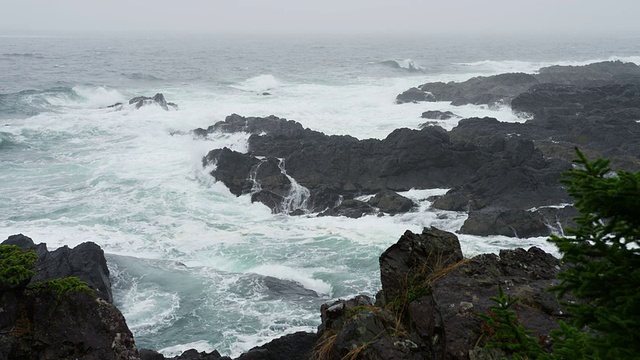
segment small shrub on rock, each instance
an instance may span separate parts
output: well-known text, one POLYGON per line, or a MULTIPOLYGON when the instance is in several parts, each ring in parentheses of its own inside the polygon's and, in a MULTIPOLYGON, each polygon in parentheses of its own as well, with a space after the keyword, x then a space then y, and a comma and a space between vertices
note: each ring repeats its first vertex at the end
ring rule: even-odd
POLYGON ((32 269, 38 257, 34 251, 29 250, 25 250, 13 245, 0 245, 0 288, 8 288, 17 287, 21 284, 26 284, 35 273, 32 269))
POLYGON ((75 293, 79 292, 88 294, 95 297, 95 292, 83 281, 76 277, 67 277, 65 278, 59 278, 35 284, 31 287, 34 292, 39 293, 49 293, 55 295, 57 299, 61 299, 64 296, 70 293, 75 293))

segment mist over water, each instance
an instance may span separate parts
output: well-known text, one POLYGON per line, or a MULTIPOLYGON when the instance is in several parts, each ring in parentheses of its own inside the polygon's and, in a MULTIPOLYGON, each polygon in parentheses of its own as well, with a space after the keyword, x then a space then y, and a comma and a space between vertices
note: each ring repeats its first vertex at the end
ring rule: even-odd
MULTIPOLYGON (((122 310, 140 348, 162 349, 167 356, 193 347, 233 356, 288 332, 315 330, 319 322, 319 306, 328 300, 362 293, 372 295, 379 289, 378 256, 407 230, 418 231, 429 225, 456 232, 467 217, 464 213, 430 211, 428 198, 447 189, 415 190, 405 193, 421 205, 417 211, 392 217, 368 216, 358 219, 272 214, 266 206, 251 203, 249 196, 235 197, 202 167, 202 157, 211 149, 225 147, 246 152, 248 134, 217 134, 201 140, 169 133, 208 126, 235 112, 248 117, 274 115, 298 121, 306 127, 330 134, 347 134, 360 138, 383 138, 398 127, 416 128, 425 121, 419 115, 426 110, 452 111, 461 117, 490 116, 503 121, 525 121, 507 109, 468 105, 457 108, 446 103, 394 104, 396 94, 427 81, 461 81, 473 76, 515 71, 531 72, 550 64, 580 64, 609 59, 640 62, 640 51, 629 41, 612 42, 596 39, 548 40, 409 38, 271 38, 147 36, 143 37, 70 36, 41 38, 0 36, 0 230, 3 237, 20 232, 52 248, 92 241, 104 248, 110 267, 116 305, 122 310), (154 106, 138 109, 125 105, 121 111, 106 106, 140 95, 152 96, 159 91, 180 110, 168 112, 154 106)), ((464 253, 469 256, 502 248, 537 245, 555 251, 543 238, 519 239, 460 235, 464 253)), ((451 130, 459 118, 438 123, 451 130)))

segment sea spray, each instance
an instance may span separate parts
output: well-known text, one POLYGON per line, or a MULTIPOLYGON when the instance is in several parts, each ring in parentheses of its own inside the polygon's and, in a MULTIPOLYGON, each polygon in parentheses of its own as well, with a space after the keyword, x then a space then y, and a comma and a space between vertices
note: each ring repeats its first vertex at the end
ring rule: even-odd
POLYGON ((310 190, 299 184, 294 178, 287 174, 285 166, 285 159, 280 157, 278 165, 283 175, 286 176, 290 183, 290 188, 288 194, 284 197, 282 207, 283 205, 283 211, 287 214, 291 213, 297 210, 301 210, 304 212, 308 212, 308 201, 310 197, 310 190))

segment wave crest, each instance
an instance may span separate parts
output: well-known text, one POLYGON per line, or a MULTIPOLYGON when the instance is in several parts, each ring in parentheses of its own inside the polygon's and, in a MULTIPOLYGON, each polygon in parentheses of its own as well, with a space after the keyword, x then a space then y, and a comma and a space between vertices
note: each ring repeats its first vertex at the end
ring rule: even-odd
POLYGON ((380 62, 379 64, 396 69, 412 72, 421 72, 425 71, 425 68, 417 64, 414 60, 410 59, 404 59, 400 60, 394 59, 389 60, 385 60, 380 62))
POLYGON ((240 90, 256 92, 264 92, 269 91, 282 86, 284 82, 282 82, 274 76, 270 74, 263 74, 250 78, 237 84, 230 86, 240 90))
POLYGON ((42 90, 28 89, 13 93, 0 94, 0 113, 3 116, 34 116, 46 111, 55 111, 58 109, 66 107, 77 108, 92 107, 104 107, 117 102, 123 102, 125 98, 121 93, 116 90, 103 87, 87 86, 76 86, 74 87, 55 87, 42 90))
POLYGON ((44 58, 44 55, 39 53, 33 52, 35 53, 4 53, 3 56, 8 57, 30 58, 44 58))

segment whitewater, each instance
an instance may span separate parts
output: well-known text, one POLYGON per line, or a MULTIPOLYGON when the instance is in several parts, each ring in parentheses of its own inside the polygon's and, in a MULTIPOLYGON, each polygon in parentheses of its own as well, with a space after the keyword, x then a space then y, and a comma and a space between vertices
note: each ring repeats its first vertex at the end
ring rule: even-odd
MULTIPOLYGON (((319 308, 322 303, 359 294, 374 295, 379 289, 378 256, 407 230, 418 232, 427 225, 457 232, 468 214, 430 210, 429 198, 448 189, 417 189, 402 193, 420 204, 417 210, 397 216, 366 216, 359 219, 273 214, 265 205, 251 202, 249 196, 235 197, 202 166, 202 157, 210 150, 224 146, 244 152, 249 134, 214 134, 204 139, 172 134, 214 124, 234 112, 246 116, 276 116, 298 121, 306 127, 329 134, 346 134, 361 138, 383 138, 398 127, 418 128, 426 120, 419 117, 426 110, 452 111, 460 117, 437 123, 450 130, 460 118, 488 116, 511 122, 527 121, 506 107, 452 106, 444 102, 395 105, 395 96, 410 87, 432 81, 462 81, 474 76, 516 71, 532 72, 550 64, 577 65, 612 59, 640 63, 640 49, 631 45, 638 40, 584 39, 356 38, 288 37, 284 38, 138 35, 120 36, 66 34, 41 36, 1 34, 0 45, 0 239, 20 232, 52 248, 92 241, 103 247, 110 267, 115 303, 124 315, 139 348, 151 348, 171 356, 190 348, 233 356, 282 335, 299 331, 314 331, 320 322, 319 308), (152 96, 159 91, 180 109, 166 112, 158 106, 111 108, 107 106, 141 95, 152 96)), ((522 239, 459 235, 465 256, 507 248, 538 246, 556 252, 543 238, 522 239)))

